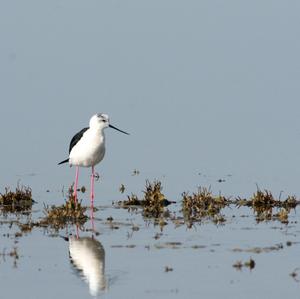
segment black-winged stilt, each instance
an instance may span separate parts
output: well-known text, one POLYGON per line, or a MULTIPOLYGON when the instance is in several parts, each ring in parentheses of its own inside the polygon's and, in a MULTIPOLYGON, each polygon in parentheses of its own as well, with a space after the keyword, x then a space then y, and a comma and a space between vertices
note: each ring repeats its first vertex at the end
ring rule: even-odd
POLYGON ((93 206, 94 194, 94 179, 95 175, 94 170, 94 166, 100 162, 101 162, 104 157, 105 153, 105 140, 104 129, 108 127, 112 128, 116 130, 125 134, 129 135, 130 134, 117 128, 110 124, 108 115, 99 113, 92 116, 89 122, 89 127, 87 127, 78 132, 72 139, 70 143, 69 150, 69 158, 57 164, 69 163, 70 166, 76 166, 76 174, 75 179, 74 194, 75 202, 77 202, 77 193, 78 183, 79 167, 92 167, 91 184, 91 203, 93 206))

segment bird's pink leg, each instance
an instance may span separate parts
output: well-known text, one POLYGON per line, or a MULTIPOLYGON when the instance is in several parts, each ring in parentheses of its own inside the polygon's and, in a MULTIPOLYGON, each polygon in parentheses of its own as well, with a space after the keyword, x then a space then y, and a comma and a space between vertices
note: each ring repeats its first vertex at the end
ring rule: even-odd
POLYGON ((95 197, 94 190, 94 181, 95 177, 94 166, 92 166, 91 183, 91 211, 90 209, 91 217, 92 231, 94 231, 95 230, 94 225, 94 195, 95 197))
POLYGON ((76 205, 77 203, 77 194, 78 182, 79 170, 79 166, 76 166, 76 172, 75 181, 74 192, 73 196, 74 194, 74 201, 76 205))
POLYGON ((92 170, 91 181, 91 207, 93 210, 94 202, 94 194, 95 196, 94 191, 94 179, 95 175, 94 170, 94 166, 92 166, 92 170))

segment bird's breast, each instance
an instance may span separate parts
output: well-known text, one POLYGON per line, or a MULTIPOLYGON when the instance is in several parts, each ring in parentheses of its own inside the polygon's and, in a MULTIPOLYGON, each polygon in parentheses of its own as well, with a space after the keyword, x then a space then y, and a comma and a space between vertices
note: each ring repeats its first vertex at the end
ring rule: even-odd
POLYGON ((89 134, 85 134, 81 140, 75 145, 70 153, 70 164, 72 165, 88 167, 93 166, 97 164, 104 158, 105 152, 105 139, 103 135, 99 134, 95 134, 94 132, 90 132, 89 134))

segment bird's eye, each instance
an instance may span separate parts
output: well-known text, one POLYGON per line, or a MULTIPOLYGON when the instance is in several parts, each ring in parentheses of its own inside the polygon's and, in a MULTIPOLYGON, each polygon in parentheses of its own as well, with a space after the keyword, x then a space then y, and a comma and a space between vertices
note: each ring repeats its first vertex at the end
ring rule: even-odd
POLYGON ((104 119, 102 119, 102 122, 106 122, 106 120, 104 119))

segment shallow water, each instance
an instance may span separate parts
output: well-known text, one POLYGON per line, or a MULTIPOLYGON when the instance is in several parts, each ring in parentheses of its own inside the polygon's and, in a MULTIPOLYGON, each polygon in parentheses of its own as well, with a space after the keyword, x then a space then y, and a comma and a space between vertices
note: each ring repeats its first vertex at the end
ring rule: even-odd
MULTIPOLYGON (((166 226, 153 225, 153 221, 144 219, 139 211, 129 212, 125 209, 98 205, 94 223, 96 233, 91 231, 92 221, 88 221, 84 227, 71 226, 58 232, 49 229, 35 228, 32 231, 16 237, 15 233, 19 231, 16 224, 8 224, 13 220, 25 222, 29 219, 36 220, 43 216, 41 204, 35 204, 32 215, 22 216, 10 216, 3 219, 8 222, 1 225, 1 250, 5 255, 1 255, 1 292, 15 298, 22 296, 32 298, 62 296, 66 298, 100 297, 117 298, 127 293, 131 298, 149 298, 184 297, 197 298, 201 296, 212 298, 220 297, 229 298, 236 296, 246 298, 281 298, 283 289, 288 298, 295 298, 299 291, 300 283, 289 275, 300 265, 296 257, 300 245, 299 238, 300 228, 297 219, 297 209, 291 212, 288 226, 276 221, 266 223, 256 223, 254 215, 249 208, 225 208, 226 221, 225 225, 215 225, 208 221, 188 228, 185 224, 177 225, 169 219, 166 226), (247 262, 251 257, 255 262, 255 267, 251 270, 244 266, 240 271, 232 266, 238 261, 247 262), (13 248, 17 249, 18 259, 8 254, 13 248), (113 217, 113 221, 108 221, 108 217, 113 217)), ((170 210, 180 215, 180 203, 170 206, 170 210)))
MULTIPOLYGON (((8 186, 14 189, 18 182, 32 188, 36 203, 30 216, 0 215, 0 268, 1 294, 7 298, 51 298, 55 297, 75 298, 103 297, 116 298, 122 296, 134 298, 172 297, 187 298, 235 298, 298 297, 300 283, 289 275, 299 266, 299 208, 291 212, 288 226, 276 221, 257 224, 250 208, 225 208, 226 224, 217 226, 209 222, 189 228, 185 225, 177 226, 169 220, 163 230, 139 214, 112 207, 112 201, 124 200, 131 192, 141 194, 146 180, 161 179, 167 198, 178 203, 169 207, 180 216, 182 191, 194 192, 198 186, 210 186, 214 192, 234 197, 249 197, 258 187, 271 190, 275 196, 296 195, 299 199, 300 158, 299 41, 299 2, 263 1, 254 0, 248 3, 233 1, 183 1, 177 0, 131 1, 24 1, 17 0, 0 3, 0 64, 1 146, 0 193, 8 186), (127 136, 106 130, 107 151, 104 161, 95 168, 100 174, 100 181, 96 183, 96 234, 89 231, 92 225, 89 221, 79 232, 79 238, 86 238, 88 246, 78 246, 72 256, 68 240, 74 240, 77 229, 72 226, 58 233, 38 227, 20 237, 14 237, 20 230, 10 221, 26 221, 26 216, 37 220, 43 217, 44 205, 62 204, 68 187, 74 180, 74 168, 56 166, 58 162, 65 159, 71 137, 88 123, 90 116, 98 111, 110 114, 112 124, 132 134, 127 136), (238 261, 247 262, 252 256, 256 266, 250 271, 246 266, 240 271, 231 266, 238 261), (127 187, 123 195, 118 191, 122 183, 127 187), (85 258, 85 264, 77 260, 81 253, 85 258), (261 248, 261 254, 250 250, 257 247, 261 248), (114 220, 113 225, 105 219, 111 216, 114 220), (132 175, 135 169, 140 171, 140 175, 132 175), (173 271, 164 271, 169 266, 173 271)), ((83 203, 88 206, 89 179, 90 170, 81 169, 78 183, 87 187, 83 203)))

